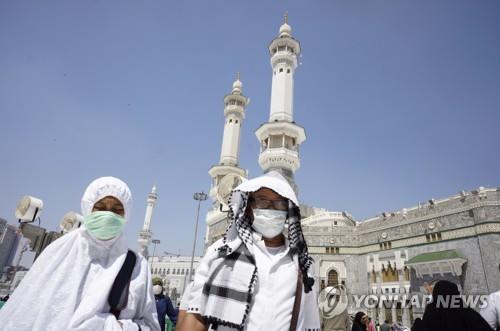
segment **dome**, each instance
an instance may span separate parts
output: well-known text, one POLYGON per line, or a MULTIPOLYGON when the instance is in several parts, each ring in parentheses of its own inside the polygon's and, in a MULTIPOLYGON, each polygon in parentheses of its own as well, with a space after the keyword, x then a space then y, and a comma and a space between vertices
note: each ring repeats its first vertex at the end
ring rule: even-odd
POLYGON ((242 88, 242 82, 238 79, 234 81, 233 85, 233 89, 237 88, 240 89, 242 88))
POLYGON ((283 25, 281 25, 279 32, 280 37, 287 36, 291 36, 292 29, 290 25, 289 24, 285 22, 283 25))
POLYGON ((237 76, 237 78, 234 82, 232 87, 232 93, 236 93, 241 94, 242 92, 242 85, 243 85, 239 78, 239 72, 237 76))

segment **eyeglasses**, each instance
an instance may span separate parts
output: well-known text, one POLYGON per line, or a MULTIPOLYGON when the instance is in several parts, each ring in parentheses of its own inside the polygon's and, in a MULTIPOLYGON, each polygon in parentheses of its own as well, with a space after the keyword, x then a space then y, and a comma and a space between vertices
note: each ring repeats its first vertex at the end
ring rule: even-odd
POLYGON ((251 201, 251 203, 254 208, 261 209, 269 209, 280 210, 284 211, 288 210, 288 200, 270 200, 264 199, 257 197, 253 197, 251 201))

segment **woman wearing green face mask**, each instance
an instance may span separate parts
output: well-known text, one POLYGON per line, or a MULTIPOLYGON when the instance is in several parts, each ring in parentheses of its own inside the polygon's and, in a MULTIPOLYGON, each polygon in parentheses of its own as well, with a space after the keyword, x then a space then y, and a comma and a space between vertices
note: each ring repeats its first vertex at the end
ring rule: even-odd
POLYGON ((112 196, 107 196, 96 202, 92 209, 92 212, 84 218, 83 223, 88 232, 97 239, 102 240, 109 240, 117 236, 121 233, 126 222, 124 215, 125 212, 122 203, 116 198, 112 196))
POLYGON ((136 260, 130 280, 127 306, 116 315, 109 312, 108 296, 118 273, 124 263, 128 250, 123 230, 130 216, 132 197, 128 186, 122 181, 113 177, 102 177, 92 182, 85 191, 81 201, 82 214, 84 218, 82 227, 63 236, 48 246, 35 262, 8 302, 0 311, 0 323, 2 330, 30 331, 55 330, 101 330, 112 331, 129 330, 156 331, 160 330, 157 319, 155 301, 152 291, 152 282, 146 259, 139 254, 135 254, 136 260))

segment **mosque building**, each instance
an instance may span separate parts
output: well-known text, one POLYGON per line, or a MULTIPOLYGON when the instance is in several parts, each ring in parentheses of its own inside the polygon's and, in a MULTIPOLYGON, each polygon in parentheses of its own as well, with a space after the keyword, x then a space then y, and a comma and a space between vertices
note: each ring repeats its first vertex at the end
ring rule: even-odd
MULTIPOLYGON (((423 309, 410 307, 403 294, 423 294, 425 285, 439 279, 447 279, 456 282, 465 294, 485 294, 500 290, 500 255, 496 254, 500 247, 500 188, 479 188, 470 192, 463 191, 453 196, 437 200, 431 199, 416 206, 384 213, 365 220, 356 220, 348 212, 337 212, 304 205, 300 205, 303 230, 310 252, 315 260, 315 270, 317 287, 344 285, 348 295, 375 295, 384 304, 367 309, 369 315, 380 321, 401 322, 407 326, 423 314, 423 309)), ((298 191, 293 175, 300 167, 300 146, 306 139, 305 129, 295 122, 293 110, 294 76, 301 47, 285 17, 285 23, 280 27, 278 36, 272 40, 268 47, 271 60, 272 87, 269 119, 254 131, 260 146, 258 161, 264 173, 273 170, 279 171, 298 191)), ((206 228, 205 247, 222 237, 228 225, 227 210, 227 199, 232 189, 247 177, 247 171, 239 163, 240 134, 243 126, 248 99, 243 93, 243 85, 238 75, 230 93, 224 97, 224 112, 225 120, 220 159, 219 163, 208 170, 213 182, 210 192, 213 204, 206 216, 206 228)), ((350 314, 358 308, 349 306, 350 314)))

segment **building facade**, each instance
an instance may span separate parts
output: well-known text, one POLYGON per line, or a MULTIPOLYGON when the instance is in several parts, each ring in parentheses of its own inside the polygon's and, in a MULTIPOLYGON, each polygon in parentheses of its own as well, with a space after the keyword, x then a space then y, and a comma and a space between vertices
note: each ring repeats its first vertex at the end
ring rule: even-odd
POLYGON ((500 290, 500 256, 496 253, 500 246, 500 188, 490 189, 481 188, 468 192, 462 192, 454 196, 437 201, 430 200, 415 207, 394 212, 386 213, 370 219, 358 222, 353 220, 349 215, 322 211, 303 218, 302 223, 309 250, 315 259, 315 269, 318 283, 329 287, 344 283, 348 294, 367 294, 374 295, 385 301, 385 305, 368 311, 381 321, 386 319, 409 326, 413 319, 422 316, 424 309, 408 307, 408 302, 402 301, 403 294, 421 295, 425 293, 425 285, 441 279, 450 280, 458 284, 464 294, 485 294, 500 290))
MULTIPOLYGON (((356 220, 346 212, 334 212, 301 204, 302 225, 309 250, 315 260, 315 273, 319 291, 321 287, 344 285, 348 295, 372 295, 382 303, 375 307, 361 308, 349 304, 349 313, 364 310, 378 321, 400 322, 409 327, 415 318, 423 315, 423 308, 409 305, 406 295, 423 296, 427 285, 439 279, 447 279, 456 282, 465 294, 485 294, 500 290, 500 255, 496 253, 500 247, 500 188, 479 188, 470 192, 461 192, 453 196, 439 200, 432 199, 413 207, 392 212, 387 212, 367 220, 356 220)), ((299 192, 293 176, 300 165, 299 145, 306 139, 305 130, 293 121, 293 76, 297 66, 297 57, 301 50, 299 42, 292 37, 292 30, 285 17, 285 22, 280 28, 278 36, 269 43, 272 71, 272 89, 269 121, 261 125, 255 132, 260 145, 259 164, 264 171, 279 170, 299 192)), ((207 213, 205 247, 222 237, 228 225, 227 213, 224 207, 227 203, 228 192, 238 184, 234 176, 224 179, 225 174, 219 171, 215 177, 214 168, 226 166, 222 164, 211 168, 213 209, 207 213)), ((247 173, 240 165, 233 173, 243 176, 247 173)), ((230 150, 225 139, 225 128, 223 148, 230 150)), ((233 144, 239 144, 239 136, 237 140, 233 140, 233 144)), ((234 145, 231 150, 237 150, 239 145, 234 145)))
MULTIPOLYGON (((189 271, 191 263, 191 256, 183 256, 167 255, 165 256, 155 256, 150 258, 152 276, 157 277, 162 279, 164 286, 165 292, 171 299, 174 305, 178 306, 183 293, 187 284, 189 283, 190 279, 189 271)), ((196 256, 195 255, 193 262, 193 268, 192 272, 194 278, 194 273, 198 265, 201 258, 196 256)))

